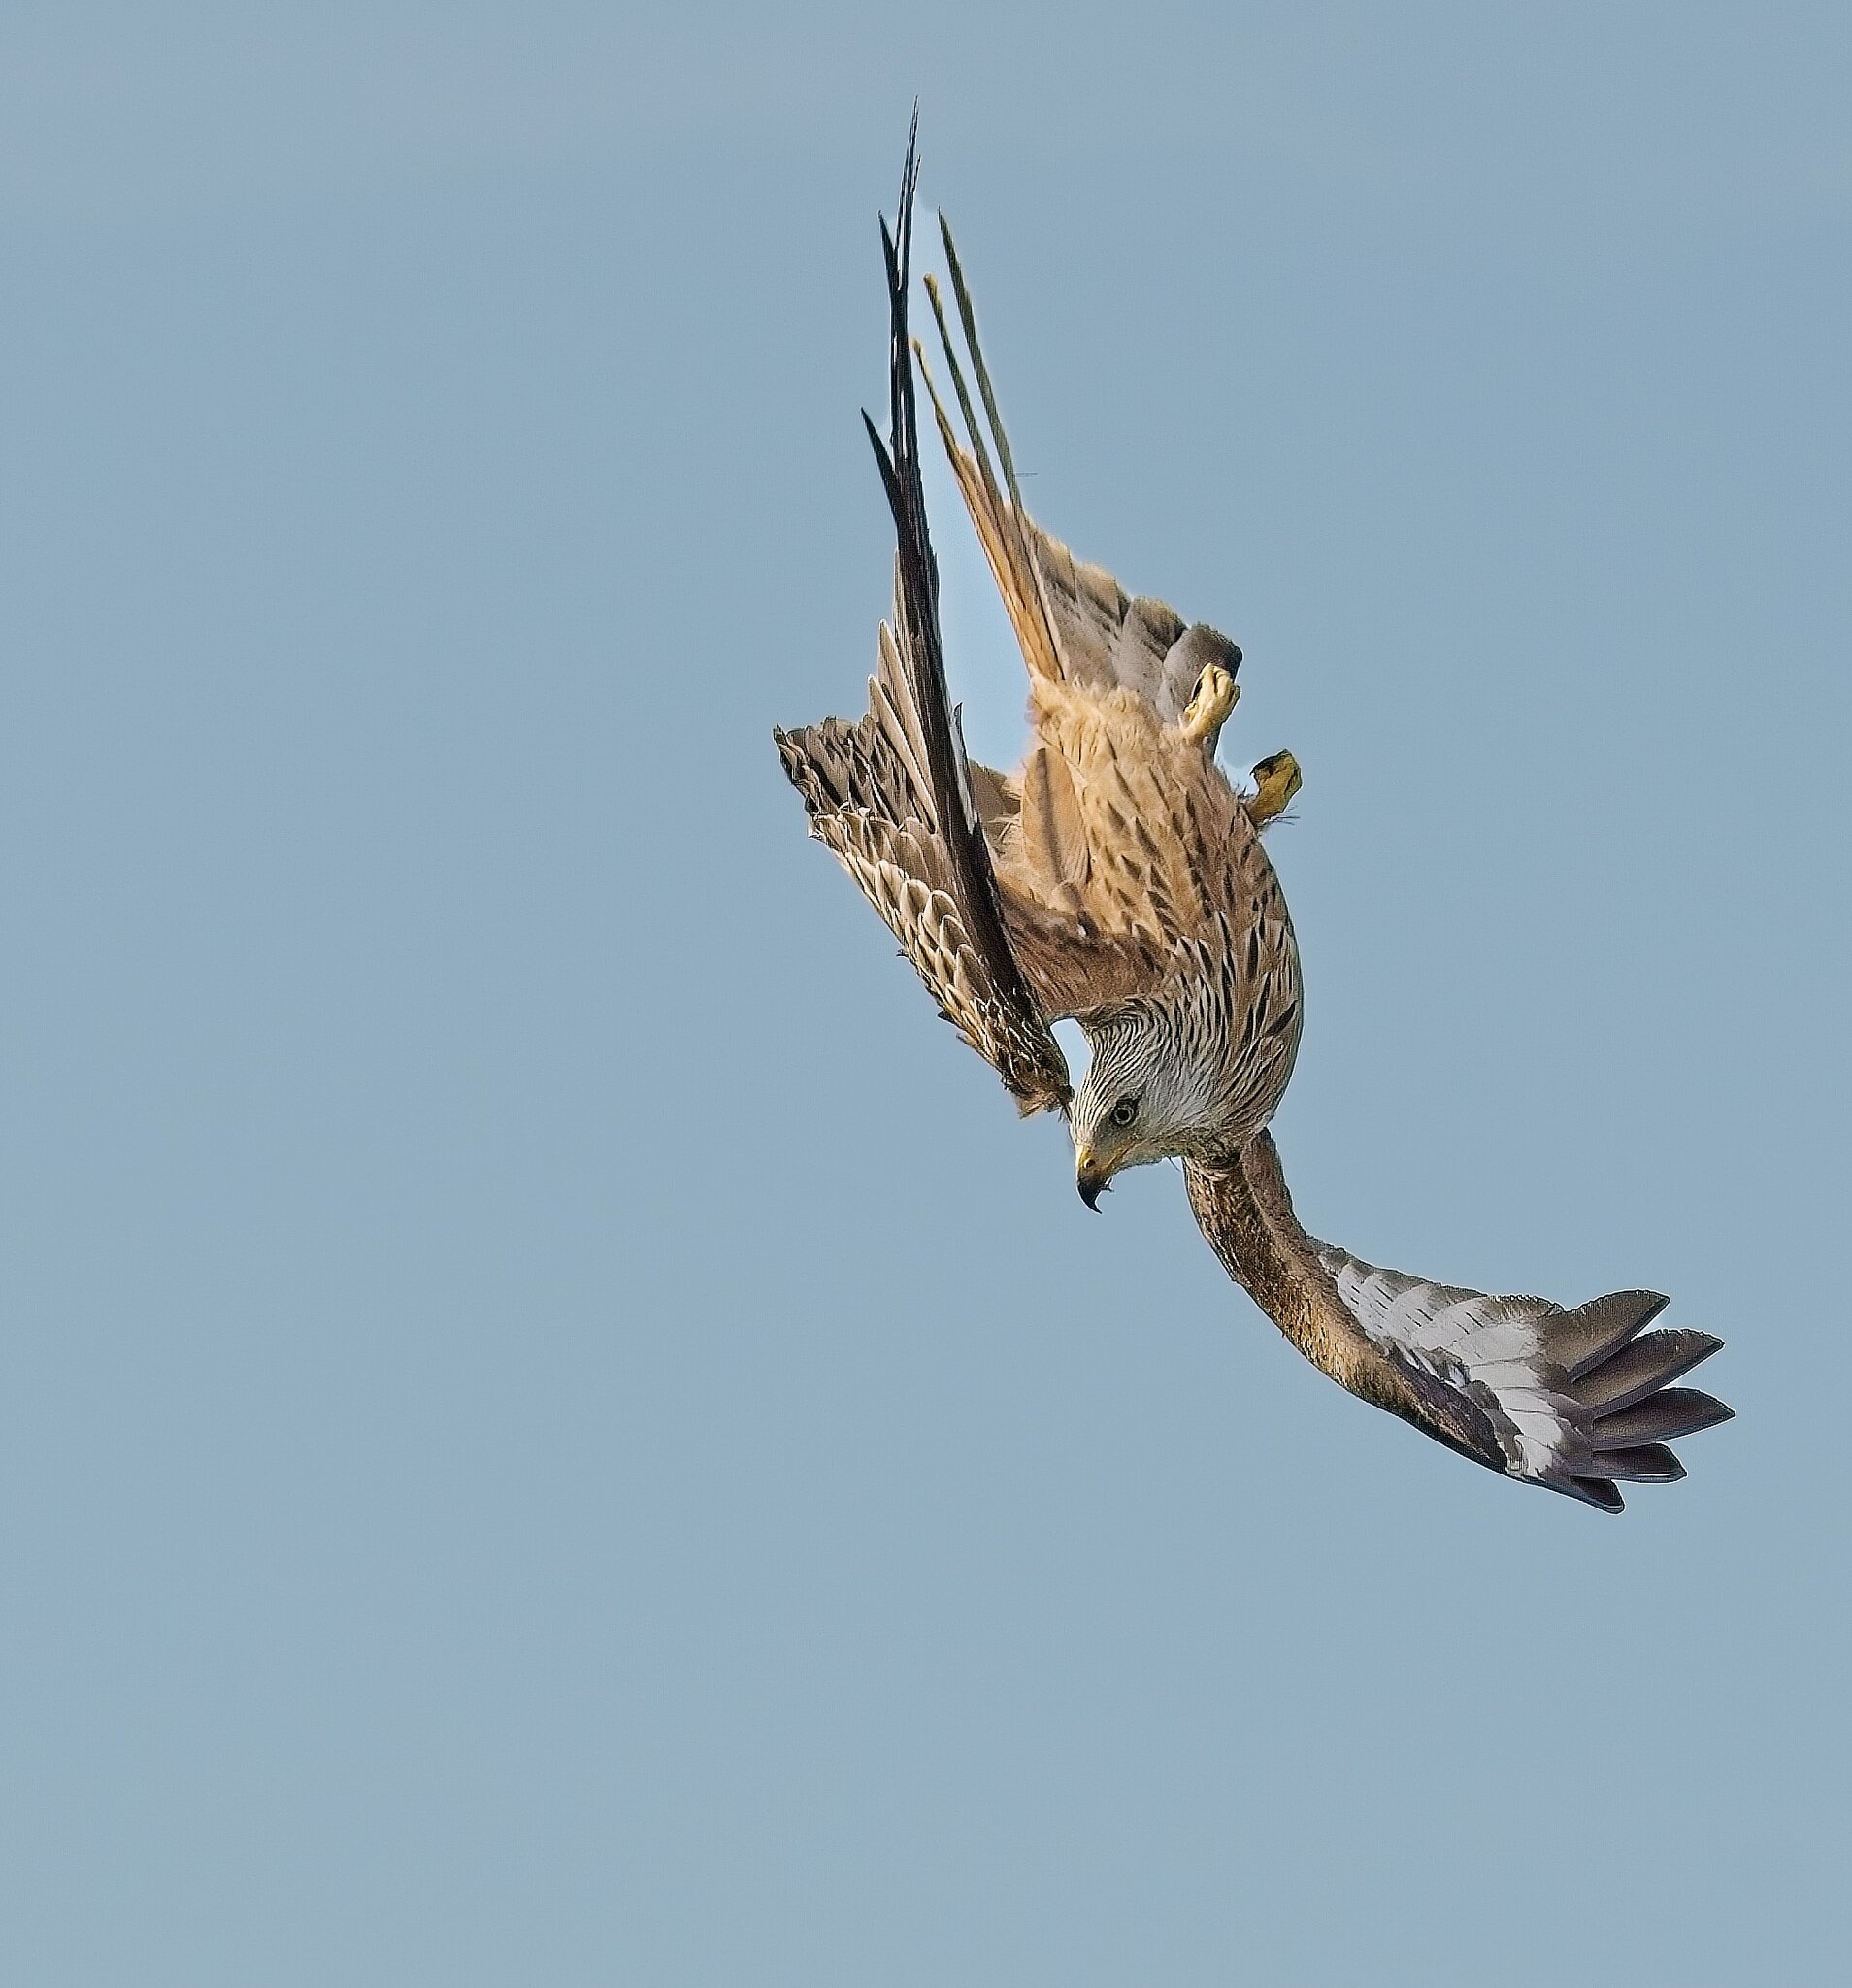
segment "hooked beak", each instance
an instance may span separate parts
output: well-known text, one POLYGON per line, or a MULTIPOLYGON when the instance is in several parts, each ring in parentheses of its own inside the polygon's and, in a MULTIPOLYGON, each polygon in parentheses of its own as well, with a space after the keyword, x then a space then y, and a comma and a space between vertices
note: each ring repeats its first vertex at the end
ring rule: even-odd
POLYGON ((1109 1184, 1109 1169, 1098 1165, 1091 1146, 1083 1145, 1076 1149, 1076 1186, 1082 1200, 1090 1210, 1098 1212, 1098 1197, 1109 1184))

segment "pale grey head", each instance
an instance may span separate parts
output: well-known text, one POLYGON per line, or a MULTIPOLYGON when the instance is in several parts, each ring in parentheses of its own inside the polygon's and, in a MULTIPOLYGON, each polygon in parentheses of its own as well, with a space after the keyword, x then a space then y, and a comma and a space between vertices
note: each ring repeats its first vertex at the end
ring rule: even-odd
POLYGON ((1218 1121, 1214 1063, 1174 1011, 1157 1002, 1132 1001, 1081 1023, 1092 1052, 1088 1071, 1072 1103, 1070 1120, 1076 1160, 1076 1185, 1088 1208, 1097 1209, 1098 1196, 1121 1169, 1189 1154, 1214 1135, 1218 1121))

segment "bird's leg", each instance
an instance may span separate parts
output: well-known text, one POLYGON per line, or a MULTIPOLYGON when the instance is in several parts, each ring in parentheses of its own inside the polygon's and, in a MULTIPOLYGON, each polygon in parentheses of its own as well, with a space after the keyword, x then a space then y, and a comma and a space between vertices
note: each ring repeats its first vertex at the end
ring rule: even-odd
POLYGON ((1251 770, 1258 791, 1243 802, 1254 826, 1258 828, 1281 813, 1303 785, 1300 765, 1289 751, 1280 751, 1259 762, 1251 770))
POLYGON ((1213 756, 1222 727, 1239 699, 1240 689, 1231 672, 1216 662, 1204 666, 1192 698, 1181 718, 1179 728, 1184 738, 1203 743, 1207 755, 1213 756))

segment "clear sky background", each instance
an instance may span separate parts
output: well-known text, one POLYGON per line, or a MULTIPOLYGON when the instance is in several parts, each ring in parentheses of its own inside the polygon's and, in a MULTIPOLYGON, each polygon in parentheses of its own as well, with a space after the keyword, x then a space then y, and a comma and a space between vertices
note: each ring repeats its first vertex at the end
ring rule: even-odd
MULTIPOLYGON (((1846 1952, 1847 1053, 1849 16, 1829 5, 602 8, 535 4, 10 7, 0 32, 1 845, 7 970, 0 977, 0 1942, 20 1984, 715 1988, 1385 1988, 1826 1981, 1846 1952), (1450 1279, 1576 1299, 1643 1282, 1730 1343, 1703 1375, 1739 1412, 1617 1521, 1478 1473, 1306 1368, 1214 1264, 1167 1168, 1081 1209, 1061 1126, 1022 1126, 800 820, 769 727, 858 708, 889 582, 889 529, 856 412, 885 390, 878 248, 917 92, 928 204, 955 216, 1032 500, 1053 530, 1246 648, 1231 765, 1290 746, 1307 785, 1273 848, 1303 938, 1309 1021, 1277 1135, 1306 1221, 1364 1255, 1450 1279)), ((954 674, 976 746, 1014 751, 1021 671, 943 479, 934 484, 954 674)))

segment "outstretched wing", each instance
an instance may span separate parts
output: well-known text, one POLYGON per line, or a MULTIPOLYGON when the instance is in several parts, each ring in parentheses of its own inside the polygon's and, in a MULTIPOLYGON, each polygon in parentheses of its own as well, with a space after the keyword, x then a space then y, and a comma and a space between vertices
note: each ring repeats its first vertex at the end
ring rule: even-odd
POLYGON ((1613 1292, 1569 1310, 1539 1298, 1492 1296, 1374 1268, 1307 1235, 1294 1215, 1272 1137, 1263 1132, 1229 1168, 1186 1165, 1187 1189, 1199 1225, 1225 1267, 1306 1357, 1342 1385, 1492 1470, 1570 1495, 1612 1513, 1624 1508, 1617 1481, 1672 1483, 1686 1474, 1666 1442, 1730 1418, 1732 1410, 1708 1394, 1671 1384, 1722 1345, 1702 1331, 1644 1331, 1668 1301, 1649 1291, 1613 1292))
POLYGON ((1152 708, 1161 723, 1174 726, 1184 713, 1204 667, 1214 662, 1234 675, 1241 659, 1239 647, 1207 624, 1186 625, 1172 608, 1156 599, 1129 597, 1110 572, 1080 560, 1028 516, 977 334, 975 312, 949 227, 942 215, 941 227, 963 340, 984 413, 980 423, 935 279, 926 279, 941 344, 966 432, 962 443, 919 355, 943 442, 1032 676, 1098 690, 1126 687, 1152 708))
POLYGON ((1237 944, 1262 945, 1270 960, 1291 944, 1283 907, 1254 832, 1257 818, 1213 763, 1214 730, 1183 722, 1208 665, 1235 677, 1241 652, 1207 623, 1189 626, 1164 602, 1130 598, 1108 571, 1079 561, 1028 515, 955 243, 942 215, 941 228, 960 332, 955 339, 938 282, 925 280, 965 440, 938 393, 918 341, 913 347, 945 449, 1029 669, 1034 744, 1013 778, 979 772, 979 802, 1008 934, 1045 1014, 1084 1016, 1156 989, 1184 973, 1212 970, 1237 944))
POLYGON ((948 702, 938 612, 938 580, 921 486, 907 315, 917 121, 907 154, 896 231, 881 228, 890 300, 890 434, 886 442, 867 423, 898 533, 894 622, 881 630, 877 675, 870 680, 870 711, 855 724, 837 719, 775 736, 788 776, 804 798, 813 834, 838 855, 894 933, 945 1016, 995 1068, 1025 1111, 1064 1106, 1072 1094, 1066 1062, 1007 938, 956 713, 948 702))

